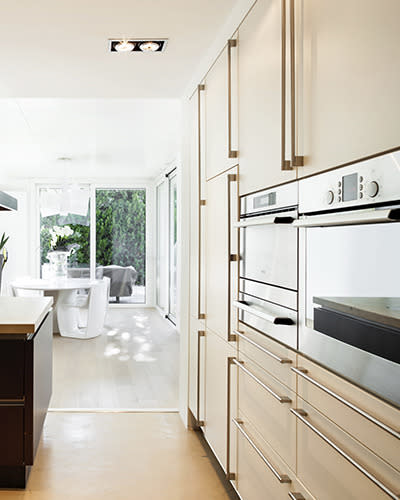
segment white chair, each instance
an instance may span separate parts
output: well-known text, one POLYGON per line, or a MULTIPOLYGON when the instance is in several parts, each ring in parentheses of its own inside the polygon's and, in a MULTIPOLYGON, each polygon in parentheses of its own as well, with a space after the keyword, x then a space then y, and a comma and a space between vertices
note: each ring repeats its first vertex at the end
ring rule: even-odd
POLYGON ((106 314, 108 310, 110 283, 110 278, 103 278, 92 285, 87 296, 79 296, 78 294, 73 302, 62 304, 63 311, 59 310, 59 319, 60 331, 62 336, 77 338, 88 339, 99 336, 103 331, 106 314))

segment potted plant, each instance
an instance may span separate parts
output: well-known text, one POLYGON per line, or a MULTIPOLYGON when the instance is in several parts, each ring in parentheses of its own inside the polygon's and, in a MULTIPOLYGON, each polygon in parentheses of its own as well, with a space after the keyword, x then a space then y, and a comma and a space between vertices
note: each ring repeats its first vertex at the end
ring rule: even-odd
POLYGON ((1 292, 2 273, 4 266, 8 259, 8 254, 7 250, 5 246, 8 240, 9 240, 9 236, 6 237, 5 233, 3 233, 3 234, 0 241, 0 290, 1 292))

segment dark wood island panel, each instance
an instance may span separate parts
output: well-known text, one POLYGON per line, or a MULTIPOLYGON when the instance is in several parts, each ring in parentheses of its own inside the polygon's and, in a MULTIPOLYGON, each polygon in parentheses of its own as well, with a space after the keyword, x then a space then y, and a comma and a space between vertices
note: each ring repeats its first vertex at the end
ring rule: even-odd
POLYGON ((25 488, 30 469, 33 464, 50 400, 52 389, 52 312, 50 311, 34 334, 4 334, 0 335, 0 488, 25 488))

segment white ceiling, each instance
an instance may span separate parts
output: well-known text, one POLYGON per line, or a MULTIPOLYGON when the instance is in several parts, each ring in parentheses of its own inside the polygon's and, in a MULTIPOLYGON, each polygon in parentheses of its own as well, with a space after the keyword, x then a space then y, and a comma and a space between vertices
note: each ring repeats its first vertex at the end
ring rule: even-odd
POLYGON ((1 23, 0 38, 0 97, 77 98, 174 98, 181 97, 202 56, 212 44, 219 29, 239 0, 106 0, 0 0, 1 23), (140 37, 169 38, 165 53, 108 53, 108 38, 140 37))
POLYGON ((155 176, 178 158, 180 147, 181 103, 176 99, 0 99, 0 183, 6 183, 19 178, 109 178, 150 178, 155 176), (70 157, 72 161, 59 161, 58 157, 70 157))

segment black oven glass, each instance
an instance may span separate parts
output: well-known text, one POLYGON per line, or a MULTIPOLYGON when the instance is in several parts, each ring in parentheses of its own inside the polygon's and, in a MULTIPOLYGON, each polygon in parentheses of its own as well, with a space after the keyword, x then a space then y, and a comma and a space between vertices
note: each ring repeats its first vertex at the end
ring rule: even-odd
POLYGON ((342 177, 343 194, 342 198, 344 202, 350 201, 357 200, 358 174, 354 172, 354 174, 347 175, 342 177))

